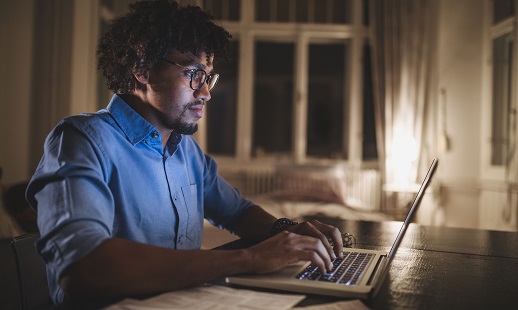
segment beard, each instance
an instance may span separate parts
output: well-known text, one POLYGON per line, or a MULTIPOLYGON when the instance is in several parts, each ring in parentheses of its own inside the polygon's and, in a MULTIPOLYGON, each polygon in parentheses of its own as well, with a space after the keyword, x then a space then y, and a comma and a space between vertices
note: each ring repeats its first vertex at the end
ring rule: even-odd
POLYGON ((198 129, 198 124, 196 123, 193 124, 189 123, 182 122, 182 118, 184 114, 185 113, 193 106, 201 104, 203 105, 205 104, 202 100, 201 102, 197 101, 186 105, 183 112, 179 118, 178 118, 173 127, 175 132, 186 135, 193 135, 198 129))
POLYGON ((174 131, 181 134, 188 135, 193 135, 198 129, 198 124, 193 124, 179 123, 174 126, 174 131))

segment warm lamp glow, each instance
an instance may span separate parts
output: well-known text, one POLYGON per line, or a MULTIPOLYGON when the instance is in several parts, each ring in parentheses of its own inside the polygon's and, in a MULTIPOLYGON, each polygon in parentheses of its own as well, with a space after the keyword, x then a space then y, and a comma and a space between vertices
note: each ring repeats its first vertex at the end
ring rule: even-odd
POLYGON ((414 166, 418 156, 417 148, 417 144, 415 139, 412 135, 408 134, 401 134, 395 136, 393 142, 392 147, 392 159, 393 183, 400 185, 404 185, 408 184, 412 182, 412 175, 414 166))

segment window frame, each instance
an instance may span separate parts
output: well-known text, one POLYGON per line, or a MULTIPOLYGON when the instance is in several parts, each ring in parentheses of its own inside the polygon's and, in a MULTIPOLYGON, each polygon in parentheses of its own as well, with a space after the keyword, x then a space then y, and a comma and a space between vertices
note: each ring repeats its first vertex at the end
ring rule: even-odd
MULTIPOLYGON (((495 40, 507 34, 511 34, 515 43, 513 50, 513 65, 511 69, 511 77, 510 86, 512 87, 510 97, 510 109, 516 111, 517 107, 517 96, 516 98, 517 80, 518 47, 517 43, 518 33, 515 25, 516 21, 516 9, 518 1, 515 1, 515 11, 514 16, 506 18, 493 25, 493 0, 487 0, 486 5, 487 5, 485 22, 486 38, 484 41, 484 51, 486 62, 484 69, 484 84, 485 93, 481 111, 482 120, 481 149, 481 171, 482 179, 501 181, 506 181, 506 165, 492 165, 493 136, 492 138, 493 119, 493 44, 495 40)), ((512 133, 508 129, 508 138, 512 137, 517 133, 512 133)), ((508 114, 510 124, 512 120, 510 114, 508 114)), ((516 160, 516 158, 506 160, 516 160)), ((513 156, 518 156, 518 153, 513 156)))

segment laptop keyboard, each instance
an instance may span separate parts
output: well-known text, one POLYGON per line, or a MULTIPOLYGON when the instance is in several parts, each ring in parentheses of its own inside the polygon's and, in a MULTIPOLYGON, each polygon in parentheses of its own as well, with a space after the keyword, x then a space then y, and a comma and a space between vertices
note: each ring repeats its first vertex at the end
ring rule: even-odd
POLYGON ((344 252, 344 259, 336 258, 333 262, 333 267, 331 272, 326 273, 322 273, 319 268, 312 264, 305 268, 302 272, 295 276, 297 279, 306 280, 332 282, 347 285, 355 285, 363 274, 367 266, 374 256, 373 254, 368 253, 344 252))

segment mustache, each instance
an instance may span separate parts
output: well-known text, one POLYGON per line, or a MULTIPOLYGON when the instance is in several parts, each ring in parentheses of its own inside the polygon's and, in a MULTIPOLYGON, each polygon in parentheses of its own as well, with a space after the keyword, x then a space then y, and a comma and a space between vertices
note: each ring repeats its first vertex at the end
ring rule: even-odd
POLYGON ((206 104, 205 101, 201 100, 193 102, 187 104, 187 105, 184 107, 189 108, 200 105, 204 106, 206 104))

